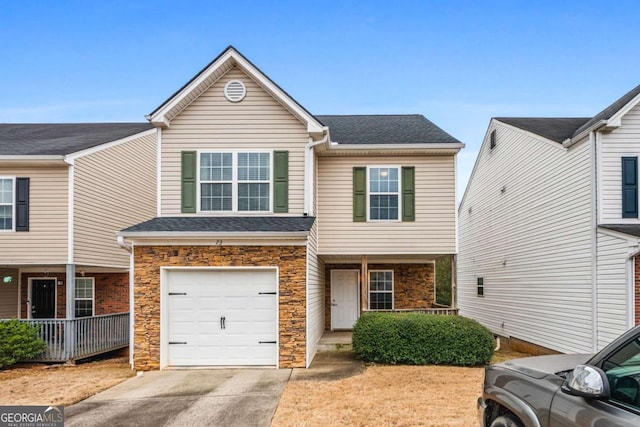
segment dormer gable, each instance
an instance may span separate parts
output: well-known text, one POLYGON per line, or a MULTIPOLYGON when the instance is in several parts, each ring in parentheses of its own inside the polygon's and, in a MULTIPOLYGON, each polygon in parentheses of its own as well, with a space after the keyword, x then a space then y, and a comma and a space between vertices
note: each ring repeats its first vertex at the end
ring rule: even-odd
MULTIPOLYGON (((248 76, 302 123, 306 126, 307 132, 313 137, 323 135, 323 125, 311 114, 252 63, 233 47, 229 46, 215 59, 151 113, 146 117, 153 125, 163 128, 169 128, 173 119, 231 70, 236 67, 248 76)), ((243 97, 243 83, 232 81, 225 85, 224 94, 230 102, 240 102, 243 97)))

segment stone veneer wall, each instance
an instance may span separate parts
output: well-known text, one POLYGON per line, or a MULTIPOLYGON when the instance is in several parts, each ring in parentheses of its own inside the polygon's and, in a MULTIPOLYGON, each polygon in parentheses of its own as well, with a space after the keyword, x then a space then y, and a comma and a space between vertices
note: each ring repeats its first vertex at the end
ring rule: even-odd
POLYGON ((306 246, 136 246, 134 250, 135 275, 134 292, 135 297, 134 334, 134 369, 141 370, 160 369, 160 267, 165 266, 177 267, 188 266, 279 266, 279 366, 283 368, 306 367, 306 246))
MULTIPOLYGON (((84 277, 89 278, 93 276, 95 285, 94 288, 95 293, 94 298, 95 309, 93 314, 98 315, 120 313, 129 311, 129 273, 86 273, 84 277)), ((21 318, 27 318, 27 304, 29 284, 29 278, 56 278, 56 296, 57 300, 56 315, 57 318, 66 318, 66 273, 49 273, 45 275, 44 271, 43 273, 23 273, 21 284, 21 318), (62 281, 63 285, 57 285, 58 281, 62 281)), ((77 277, 81 277, 78 273, 77 277)))
MULTIPOLYGON (((434 264, 368 264, 368 270, 394 270, 394 309, 421 309, 432 308, 435 299, 434 264)), ((352 269, 361 270, 360 264, 325 264, 325 329, 331 329, 331 270, 336 269, 352 269)))

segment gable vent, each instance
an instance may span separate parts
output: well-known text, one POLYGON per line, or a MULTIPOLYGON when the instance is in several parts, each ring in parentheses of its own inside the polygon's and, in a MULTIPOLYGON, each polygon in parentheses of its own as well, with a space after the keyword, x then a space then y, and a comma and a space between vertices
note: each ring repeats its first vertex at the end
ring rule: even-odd
POLYGON ((245 84, 238 80, 231 80, 225 85, 224 90, 224 94, 227 99, 232 102, 239 102, 243 100, 246 94, 246 89, 245 84))

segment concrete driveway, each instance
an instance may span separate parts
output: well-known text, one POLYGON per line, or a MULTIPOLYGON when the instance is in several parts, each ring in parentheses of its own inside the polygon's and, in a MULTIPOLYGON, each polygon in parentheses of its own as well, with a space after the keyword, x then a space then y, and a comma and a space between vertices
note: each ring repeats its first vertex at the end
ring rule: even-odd
POLYGON ((114 387, 77 404, 65 408, 65 426, 106 426, 181 426, 269 426, 283 390, 291 375, 291 369, 227 369, 205 370, 194 369, 190 370, 169 370, 148 372, 141 376, 132 378, 114 387))

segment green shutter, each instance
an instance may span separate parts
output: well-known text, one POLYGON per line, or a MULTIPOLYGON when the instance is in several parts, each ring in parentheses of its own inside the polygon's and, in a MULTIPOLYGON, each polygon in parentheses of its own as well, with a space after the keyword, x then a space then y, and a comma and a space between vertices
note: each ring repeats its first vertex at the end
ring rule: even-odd
POLYGON ((408 222, 415 221, 415 167, 402 167, 402 222, 408 222))
POLYGON ((367 208, 366 197, 366 167, 353 167, 353 222, 366 222, 367 217, 366 212, 367 208))
POLYGON ((197 151, 183 151, 181 154, 181 213, 195 213, 197 204, 196 205, 197 166, 197 151))
POLYGON ((274 151, 274 169, 273 173, 274 177, 274 200, 273 209, 274 213, 288 213, 288 151, 274 151))

